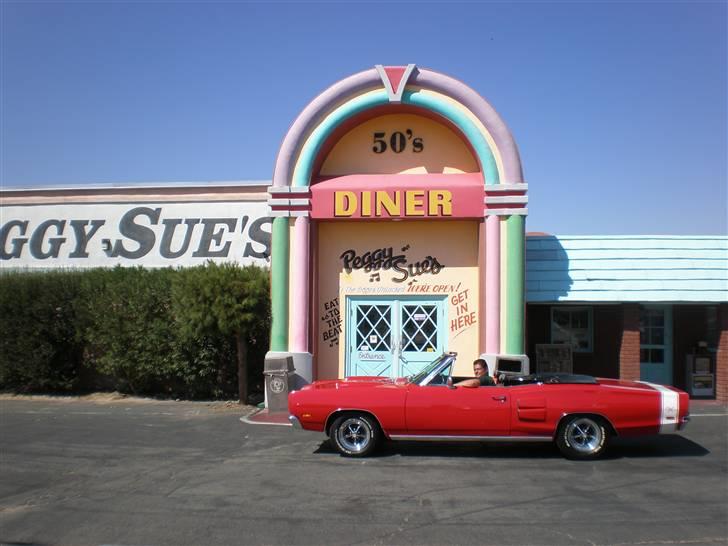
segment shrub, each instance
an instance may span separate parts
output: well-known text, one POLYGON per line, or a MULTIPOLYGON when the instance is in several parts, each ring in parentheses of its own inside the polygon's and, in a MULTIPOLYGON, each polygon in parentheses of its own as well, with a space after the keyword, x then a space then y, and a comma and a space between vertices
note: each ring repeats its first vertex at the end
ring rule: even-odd
POLYGON ((76 391, 86 388, 102 388, 134 393, 198 398, 207 397, 222 398, 241 393, 251 373, 260 375, 268 338, 269 318, 268 272, 260 268, 209 264, 200 267, 180 270, 128 268, 41 272, 3 272, 0 276, 0 388, 21 392, 76 391), (245 358, 246 350, 253 364, 249 367, 245 358))
POLYGON ((165 377, 175 374, 182 364, 182 358, 177 343, 170 311, 170 288, 173 271, 169 269, 154 270, 117 267, 113 269, 99 269, 88 272, 83 279, 83 294, 78 312, 83 318, 84 326, 83 336, 86 342, 86 364, 103 374, 115 378, 117 390, 138 394, 159 391, 165 377))
POLYGON ((239 399, 243 404, 247 400, 249 367, 248 362, 251 344, 260 352, 260 347, 267 347, 267 333, 270 320, 269 293, 269 276, 267 270, 252 265, 243 267, 229 263, 219 265, 210 262, 206 267, 180 270, 173 284, 173 297, 176 320, 183 335, 189 340, 208 335, 223 335, 235 341, 237 360, 238 392, 239 399))
POLYGON ((83 344, 77 334, 76 302, 80 291, 81 274, 72 271, 45 272, 1 273, 0 281, 0 388, 9 388, 21 392, 68 391, 77 388, 83 349, 83 344))

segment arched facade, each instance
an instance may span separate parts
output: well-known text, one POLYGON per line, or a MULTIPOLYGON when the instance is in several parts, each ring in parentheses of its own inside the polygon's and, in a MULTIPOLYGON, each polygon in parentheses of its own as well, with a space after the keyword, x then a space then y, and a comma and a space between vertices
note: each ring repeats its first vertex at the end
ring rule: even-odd
POLYGON ((377 67, 346 78, 323 92, 303 110, 285 137, 277 159, 269 201, 272 218, 272 318, 270 355, 292 354, 298 374, 306 380, 351 375, 405 375, 412 372, 434 352, 457 349, 465 352, 462 365, 483 354, 493 368, 499 359, 529 363, 524 350, 524 244, 527 195, 518 152, 510 132, 495 110, 478 94, 459 81, 442 74, 410 65, 403 67, 377 67))

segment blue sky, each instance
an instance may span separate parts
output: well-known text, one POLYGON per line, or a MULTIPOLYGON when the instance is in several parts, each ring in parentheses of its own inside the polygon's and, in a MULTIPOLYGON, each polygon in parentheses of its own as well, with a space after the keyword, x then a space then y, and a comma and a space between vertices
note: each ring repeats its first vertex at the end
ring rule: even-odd
POLYGON ((3 187, 150 182, 269 180, 280 142, 297 114, 320 92, 342 78, 377 64, 415 64, 450 74, 479 91, 505 119, 518 143, 530 196, 527 230, 566 234, 727 234, 727 88, 726 2, 291 2, 1 2, 0 183, 3 187))

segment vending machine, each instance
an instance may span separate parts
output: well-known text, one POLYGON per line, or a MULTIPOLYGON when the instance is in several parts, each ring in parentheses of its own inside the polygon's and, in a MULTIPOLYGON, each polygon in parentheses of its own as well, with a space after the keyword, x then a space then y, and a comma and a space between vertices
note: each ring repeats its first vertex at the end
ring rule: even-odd
POLYGON ((707 343, 700 341, 692 353, 686 356, 686 385, 688 393, 693 397, 698 397, 715 398, 715 377, 714 356, 707 350, 707 343))

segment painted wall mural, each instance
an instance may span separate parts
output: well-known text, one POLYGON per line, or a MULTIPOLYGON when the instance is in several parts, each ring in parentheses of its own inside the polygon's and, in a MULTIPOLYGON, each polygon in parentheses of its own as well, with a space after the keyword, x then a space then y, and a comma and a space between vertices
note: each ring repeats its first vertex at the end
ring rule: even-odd
POLYGON ((411 283, 408 283, 407 293, 418 294, 446 294, 460 290, 463 282, 459 282, 456 284, 451 283, 439 284, 419 284, 415 278, 411 283))
POLYGON ((445 266, 438 261, 434 256, 428 255, 422 259, 415 261, 410 261, 405 253, 410 249, 410 245, 406 245, 400 248, 402 253, 395 255, 392 246, 369 251, 359 254, 353 249, 349 249, 342 253, 340 257, 344 271, 350 273, 355 270, 363 269, 366 273, 370 273, 369 282, 381 282, 380 271, 391 271, 395 273, 390 280, 395 283, 402 283, 411 278, 426 274, 438 275, 445 266))
POLYGON ((322 341, 327 342, 329 348, 339 345, 339 336, 341 332, 341 318, 339 302, 339 298, 337 297, 323 303, 323 310, 321 314, 321 337, 322 341))
MULTIPOLYGON (((478 314, 478 257, 477 244, 478 222, 464 220, 439 223, 401 222, 394 231, 391 224, 381 223, 371 224, 334 222, 321 224, 318 229, 317 296, 315 304, 319 312, 317 316, 317 340, 315 348, 319 378, 332 378, 341 376, 346 357, 345 337, 351 325, 346 323, 347 306, 352 298, 371 297, 381 301, 390 301, 398 298, 411 302, 419 300, 440 301, 446 309, 443 319, 443 335, 451 336, 446 348, 467 355, 476 355, 478 351, 478 323, 473 320, 468 326, 464 317, 456 331, 450 331, 451 319, 458 319, 457 308, 450 299, 457 296, 463 317, 473 313, 478 314), (438 264, 434 269, 421 267, 428 256, 432 258, 431 265, 438 264), (340 312, 340 323, 327 323, 340 312), (399 258, 400 267, 406 274, 393 268, 399 258), (328 308, 337 303, 339 307, 331 313, 328 308), (338 344, 330 336, 338 334, 338 344), (340 327, 334 333, 330 330, 335 326, 340 327)), ((461 375, 467 374, 468 359, 464 359, 461 375)))
POLYGON ((459 334, 468 327, 474 326, 478 323, 477 316, 475 299, 472 295, 473 291, 467 288, 457 292, 449 298, 450 303, 454 311, 454 315, 450 321, 450 332, 459 334))

